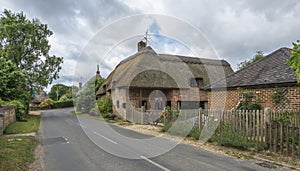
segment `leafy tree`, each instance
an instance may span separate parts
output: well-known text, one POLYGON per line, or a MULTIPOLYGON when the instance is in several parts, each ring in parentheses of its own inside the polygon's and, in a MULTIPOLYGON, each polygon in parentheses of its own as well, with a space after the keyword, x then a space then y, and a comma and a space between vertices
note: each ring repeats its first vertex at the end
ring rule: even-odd
POLYGON ((291 67, 291 68, 295 69, 297 77, 298 77, 298 81, 300 84, 300 40, 298 40, 294 43, 293 41, 292 45, 293 43, 293 49, 291 49, 291 55, 289 60, 288 63, 291 67))
POLYGON ((95 83, 95 92, 96 94, 98 90, 104 82, 106 80, 103 78, 96 78, 95 83))
POLYGON ((25 75, 15 66, 15 64, 10 61, 8 61, 4 58, 0 56, 0 97, 5 101, 9 101, 18 99, 28 101, 30 96, 28 91, 26 91, 27 87, 27 83, 25 75))
POLYGON ((44 87, 51 83, 55 79, 60 78, 58 74, 61 69, 60 65, 63 61, 63 57, 58 57, 54 55, 49 55, 50 46, 48 42, 48 38, 53 34, 48 28, 46 24, 42 24, 38 19, 33 19, 31 20, 27 19, 23 12, 19 13, 14 13, 10 11, 5 9, 3 13, 0 17, 0 56, 5 58, 7 61, 9 60, 14 63, 17 68, 25 75, 29 86, 29 90, 33 92, 35 88, 44 87))
POLYGON ((69 94, 71 94, 72 89, 70 89, 72 88, 63 84, 56 84, 52 86, 50 92, 48 94, 49 98, 50 98, 57 101, 64 95, 69 94))
POLYGON ((263 52, 264 51, 257 51, 255 56, 251 59, 248 61, 246 60, 238 64, 238 68, 239 70, 244 68, 261 59, 264 57, 263 52))
POLYGON ((95 107, 96 103, 96 95, 95 91, 99 90, 96 88, 99 87, 100 87, 104 81, 104 79, 100 78, 100 81, 99 78, 92 78, 86 83, 77 95, 76 99, 75 97, 75 102, 77 111, 84 112, 88 112, 93 108, 95 107))

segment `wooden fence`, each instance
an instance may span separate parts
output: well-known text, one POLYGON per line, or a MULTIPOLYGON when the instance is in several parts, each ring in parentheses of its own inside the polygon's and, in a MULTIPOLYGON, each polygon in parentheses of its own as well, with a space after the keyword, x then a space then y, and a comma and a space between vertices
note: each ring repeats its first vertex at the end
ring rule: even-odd
MULTIPOLYGON (((191 110, 180 110, 180 119, 187 120, 187 119, 195 121, 195 125, 200 131, 212 122, 216 122, 217 126, 215 133, 220 135, 225 133, 236 134, 248 141, 256 144, 261 143, 265 143, 270 151, 278 153, 284 156, 289 156, 295 158, 300 158, 300 144, 299 140, 300 134, 300 110, 271 111, 267 110, 257 110, 253 111, 243 110, 211 110, 193 109, 191 110)), ((162 111, 149 111, 145 112, 142 108, 131 112, 130 118, 127 119, 136 123, 147 124, 151 123, 162 115, 162 111)), ((173 122, 177 119, 172 115, 171 119, 164 117, 161 121, 165 124, 168 122, 173 122)))
POLYGON ((199 109, 199 115, 197 119, 199 124, 197 125, 201 131, 209 121, 219 122, 219 126, 217 128, 215 132, 216 134, 231 133, 237 134, 241 137, 253 143, 265 143, 270 151, 274 152, 279 153, 284 156, 289 156, 295 158, 295 157, 300 158, 300 144, 299 140, 300 134, 300 110, 271 111, 267 110, 257 110, 253 111, 243 110, 231 110, 227 111, 213 110, 203 110, 199 109))

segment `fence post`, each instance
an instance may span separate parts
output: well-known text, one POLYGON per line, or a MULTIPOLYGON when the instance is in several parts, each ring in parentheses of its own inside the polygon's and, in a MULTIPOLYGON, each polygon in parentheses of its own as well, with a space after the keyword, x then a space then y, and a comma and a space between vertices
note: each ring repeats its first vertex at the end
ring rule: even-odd
POLYGON ((269 136, 268 131, 268 126, 270 126, 269 123, 269 117, 268 116, 269 112, 269 108, 266 108, 264 111, 264 117, 265 125, 264 129, 265 143, 269 144, 267 143, 269 142, 268 139, 268 134, 269 136))
POLYGON ((203 130, 202 129, 202 108, 199 108, 198 117, 199 127, 199 131, 203 130))
POLYGON ((142 106, 141 109, 141 124, 144 124, 144 116, 145 106, 142 106))

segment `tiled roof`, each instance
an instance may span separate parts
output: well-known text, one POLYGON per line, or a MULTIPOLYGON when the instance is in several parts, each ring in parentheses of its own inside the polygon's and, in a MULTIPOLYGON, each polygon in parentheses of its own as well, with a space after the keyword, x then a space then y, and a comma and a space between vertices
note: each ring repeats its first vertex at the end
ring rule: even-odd
POLYGON ((226 77, 226 85, 224 79, 216 82, 210 85, 209 88, 225 88, 246 87, 261 86, 281 84, 297 84, 297 79, 295 74, 295 70, 293 70, 290 66, 286 64, 290 56, 290 50, 287 48, 281 48, 277 50, 266 56, 262 59, 226 77))

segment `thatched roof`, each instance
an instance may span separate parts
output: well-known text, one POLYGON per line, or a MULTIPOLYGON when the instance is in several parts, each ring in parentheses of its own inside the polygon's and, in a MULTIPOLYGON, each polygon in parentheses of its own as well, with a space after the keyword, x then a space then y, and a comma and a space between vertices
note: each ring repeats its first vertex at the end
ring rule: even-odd
POLYGON ((42 102, 43 101, 48 98, 48 96, 46 92, 42 90, 39 90, 37 95, 33 97, 33 99, 31 101, 32 104, 38 104, 42 102))
POLYGON ((225 85, 226 88, 249 87, 273 86, 284 85, 292 85, 290 84, 297 85, 297 78, 295 72, 295 70, 290 67, 287 63, 290 57, 290 50, 287 48, 281 48, 277 50, 266 56, 262 59, 254 63, 249 66, 238 71, 228 76, 224 79, 216 82, 207 87, 216 89, 220 88, 224 88, 225 85))
POLYGON ((180 56, 176 55, 158 54, 149 46, 120 62, 110 74, 97 93, 98 95, 104 93, 102 90, 105 85, 107 91, 113 88, 128 87, 158 88, 190 88, 190 79, 195 78, 202 78, 205 85, 218 80, 229 74, 233 73, 233 70, 227 62, 223 60, 216 60, 193 57, 180 56))

